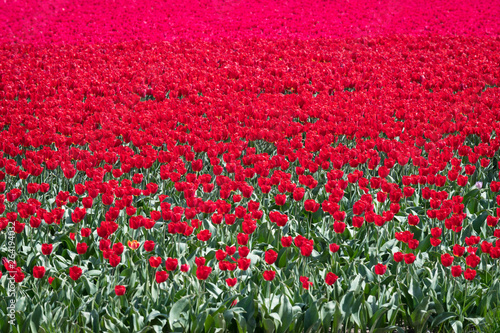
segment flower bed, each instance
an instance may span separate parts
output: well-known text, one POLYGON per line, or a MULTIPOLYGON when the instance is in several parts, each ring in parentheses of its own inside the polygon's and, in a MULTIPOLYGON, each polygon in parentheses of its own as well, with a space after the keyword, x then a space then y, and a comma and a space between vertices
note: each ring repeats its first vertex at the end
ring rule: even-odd
POLYGON ((358 329, 377 331, 466 331, 474 328, 493 332, 498 330, 500 233, 499 124, 500 41, 497 22, 490 20, 495 9, 482 2, 455 4, 451 15, 430 17, 452 5, 441 1, 431 8, 419 3, 391 7, 391 3, 315 4, 298 20, 299 4, 203 4, 200 10, 189 6, 184 13, 170 3, 113 3, 123 16, 97 15, 97 3, 8 4, 20 10, 1 24, 0 77, 0 254, 3 258, 0 292, 6 298, 0 305, 0 328, 39 331, 91 330, 120 332, 173 331, 332 331, 358 329), (328 30, 340 10, 355 23, 328 30), (483 9, 472 24, 463 22, 471 7, 483 9), (29 21, 31 30, 21 26, 23 14, 29 21), (159 17, 150 5, 163 11, 159 17), (310 23, 321 13, 318 25, 310 23), (234 20, 223 20, 230 11, 234 20))

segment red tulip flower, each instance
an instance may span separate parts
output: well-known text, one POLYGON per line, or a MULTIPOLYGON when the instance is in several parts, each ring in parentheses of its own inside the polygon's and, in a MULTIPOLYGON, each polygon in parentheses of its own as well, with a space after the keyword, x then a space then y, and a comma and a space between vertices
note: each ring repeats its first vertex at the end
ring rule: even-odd
POLYGON ((263 276, 266 281, 271 281, 275 278, 276 272, 270 270, 266 270, 268 271, 263 272, 263 276))
POLYGON ((400 262, 404 260, 404 254, 401 252, 395 252, 393 255, 393 257, 394 261, 399 263, 400 262))
POLYGON ((412 253, 408 253, 404 255, 404 260, 406 264, 412 264, 415 260, 416 258, 414 254, 412 253))
POLYGON ((325 283, 328 285, 332 285, 337 281, 338 277, 337 275, 331 272, 328 272, 325 278, 325 283))
POLYGON ((206 280, 211 273, 212 272, 212 268, 207 266, 198 266, 196 271, 196 275, 199 280, 206 280))
POLYGON ((464 274, 464 278, 467 280, 471 281, 475 278, 476 274, 476 270, 474 270, 469 268, 465 270, 464 274))
POLYGON ((154 250, 155 244, 155 242, 150 240, 144 242, 144 249, 146 252, 150 252, 154 250))
POLYGON ((235 286, 237 282, 237 278, 228 278, 225 280, 228 286, 231 287, 235 286))
POLYGON ((314 213, 320 208, 320 204, 315 201, 316 200, 311 199, 304 201, 304 207, 307 212, 311 212, 314 213))
POLYGON ((386 270, 387 270, 387 266, 379 263, 374 266, 374 271, 377 275, 381 275, 385 274, 386 270))
POLYGON ((168 259, 167 257, 165 264, 167 272, 168 271, 173 271, 177 268, 178 264, 178 259, 169 257, 168 259))
POLYGON ((75 281, 79 279, 82 274, 82 269, 76 266, 73 266, 69 268, 69 274, 70 278, 74 280, 75 281))
POLYGON ((452 265, 454 258, 455 257, 447 253, 446 253, 442 255, 441 256, 441 262, 443 266, 448 267, 452 265))
POLYGON ((81 255, 86 253, 87 249, 88 249, 88 245, 85 243, 78 243, 76 247, 77 253, 81 255))
POLYGON ((125 294, 126 290, 126 287, 122 285, 116 285, 115 288, 115 293, 117 296, 121 296, 125 294))
POLYGON ((271 249, 265 252, 265 260, 269 265, 274 264, 277 259, 278 255, 279 254, 275 251, 271 249))
POLYGON ((160 272, 156 272, 156 274, 155 279, 156 277, 156 282, 160 284, 160 283, 164 282, 168 279, 169 275, 166 271, 158 271, 160 272))
POLYGON ((457 265, 451 268, 451 272, 453 277, 457 277, 461 275, 462 274, 462 270, 461 266, 457 265))
POLYGON ((281 239, 281 243, 283 247, 290 247, 293 241, 293 238, 290 236, 283 236, 281 239))
POLYGON ((50 255, 52 251, 53 247, 53 245, 51 244, 42 244, 41 250, 42 248, 42 254, 46 255, 50 255))
POLYGON ((46 271, 44 266, 34 266, 33 271, 33 276, 38 279, 40 279, 44 277, 46 271))

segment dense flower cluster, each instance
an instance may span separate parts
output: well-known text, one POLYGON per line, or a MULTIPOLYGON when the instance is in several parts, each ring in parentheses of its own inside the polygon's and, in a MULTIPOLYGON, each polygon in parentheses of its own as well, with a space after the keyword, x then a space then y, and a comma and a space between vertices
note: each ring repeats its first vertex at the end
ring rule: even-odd
POLYGON ((500 5, 498 1, 477 0, 457 2, 446 0, 424 1, 400 1, 396 2, 371 0, 355 1, 313 1, 309 0, 269 1, 155 1, 151 0, 137 1, 115 0, 106 4, 105 11, 100 0, 53 1, 17 1, 7 0, 0 3, 0 41, 13 41, 25 43, 39 43, 120 42, 133 40, 160 41, 179 39, 210 39, 251 37, 280 38, 355 37, 399 34, 484 35, 498 35, 500 31, 500 5))
MULTIPOLYGON (((248 315, 252 314, 256 285, 264 307, 258 310, 266 325, 280 315, 271 316, 266 306, 293 301, 308 312, 323 306, 314 296, 334 298, 337 311, 341 299, 378 313, 394 294, 410 309, 420 287, 448 299, 461 295, 466 304, 468 286, 479 294, 497 281, 500 253, 500 136, 500 51, 500 5, 485 1, 454 3, 448 1, 391 3, 374 1, 314 2, 186 2, 119 1, 103 14, 97 1, 0 3, 0 12, 8 6, 10 14, 0 21, 0 247, 3 266, 0 279, 10 279, 27 290, 28 296, 41 301, 38 285, 54 294, 70 287, 80 297, 93 297, 85 325, 105 312, 100 307, 94 315, 94 305, 112 294, 118 308, 128 302, 138 311, 145 298, 152 301, 144 317, 157 324, 156 312, 162 302, 179 309, 187 297, 196 294, 215 303, 223 299, 235 312, 222 317, 233 317, 240 300, 248 315), (7 239, 15 239, 16 251, 6 249, 7 239), (466 286, 463 291, 454 288, 457 281, 466 286)), ((423 291, 414 308, 424 309, 423 291)), ((386 324, 393 331, 397 320, 387 317, 386 324)), ((69 307, 84 309, 85 303, 69 307)), ((209 322, 206 317, 191 322, 209 322)))
MULTIPOLYGON (((315 241, 314 230, 328 226, 335 235, 373 223, 379 228, 396 223, 394 238, 408 246, 408 253, 394 252, 394 261, 412 264, 422 241, 429 241, 433 248, 441 245, 443 234, 460 234, 473 210, 464 203, 466 190, 481 179, 490 195, 499 191, 498 181, 487 182, 497 171, 499 105, 498 96, 498 39, 458 38, 380 37, 353 41, 344 40, 221 42, 216 45, 209 43, 129 44, 50 47, 4 46, 1 55, 0 107, 2 132, 0 161, 2 229, 12 222, 17 234, 41 234, 41 253, 50 257, 54 239, 43 235, 51 224, 56 234, 73 225, 71 235, 77 255, 85 255, 92 243, 98 244, 99 250, 112 268, 121 264, 126 242, 132 251, 142 246, 151 266, 157 268, 164 259, 166 271, 176 271, 179 258, 162 257, 167 249, 155 247, 164 232, 181 237, 201 248, 215 239, 216 228, 232 230, 216 254, 220 272, 250 269, 248 238, 260 227, 271 233, 284 229, 290 233, 268 243, 278 249, 295 245, 302 256, 309 257, 315 250, 337 252, 342 245, 332 244, 325 249, 315 241), (150 230, 147 239, 138 240, 114 236, 122 227, 135 237, 140 229, 150 230), (307 230, 287 225, 304 220, 307 230), (414 234, 419 225, 426 232, 414 234), (103 212, 101 220, 95 210, 103 212), (141 200, 150 200, 146 207, 141 200), (400 209, 405 205, 408 215, 400 209)), ((497 211, 493 209, 485 219, 489 231, 480 237, 470 228, 464 246, 449 241, 441 250, 461 257, 468 248, 464 266, 476 268, 484 255, 498 259, 500 251, 497 211)), ((203 263, 197 263, 196 276, 204 281, 213 270, 203 263)), ((265 252, 264 261, 272 267, 279 253, 270 248, 265 252)), ((44 267, 28 267, 38 279, 45 275, 44 267)), ((76 265, 68 273, 76 281, 83 272, 76 265)), ((454 258, 445 253, 440 260, 448 268, 454 258)), ((156 272, 157 282, 166 280, 168 273, 156 272)), ((274 280, 274 271, 265 270, 264 279, 274 280)), ((375 273, 384 274, 383 266, 376 266, 375 273)))

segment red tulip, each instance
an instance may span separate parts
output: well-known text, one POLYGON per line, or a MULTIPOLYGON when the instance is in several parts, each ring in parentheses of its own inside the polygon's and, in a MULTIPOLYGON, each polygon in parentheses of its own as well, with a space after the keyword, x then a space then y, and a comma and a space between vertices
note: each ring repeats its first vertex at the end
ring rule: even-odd
POLYGON ((394 261, 399 263, 400 262, 404 260, 404 256, 402 252, 395 252, 393 255, 393 257, 394 261))
POLYGON ((45 274, 45 267, 41 266, 34 266, 33 271, 33 276, 38 279, 42 279, 45 274))
POLYGON ((113 254, 110 255, 109 259, 109 263, 112 267, 116 267, 121 261, 121 257, 113 253, 113 254))
POLYGON ((306 211, 314 213, 320 208, 320 204, 315 201, 316 200, 311 199, 304 201, 304 207, 306 211))
POLYGON ((52 251, 53 247, 52 244, 42 244, 41 250, 42 248, 42 253, 45 255, 50 255, 52 251))
POLYGON ((201 241, 208 241, 211 237, 212 235, 209 230, 202 230, 197 234, 197 238, 201 241))
POLYGON ((277 252, 271 249, 272 250, 267 250, 265 253, 265 261, 270 265, 274 263, 277 260, 278 254, 277 252))
POLYGON ((265 271, 264 270, 263 276, 266 281, 271 281, 275 278, 276 272, 269 270, 265 271))
POLYGON ((325 283, 328 285, 332 285, 337 281, 338 277, 338 276, 331 272, 328 272, 325 278, 325 283))
POLYGON ((144 249, 146 252, 150 252, 154 250, 155 244, 155 242, 150 240, 144 242, 144 249))
POLYGON ((158 271, 160 272, 156 272, 156 282, 160 284, 160 283, 164 282, 168 279, 169 275, 166 271, 158 271))
POLYGON ((248 234, 239 233, 237 236, 237 241, 239 245, 246 245, 248 242, 249 238, 248 234))
POLYGON ((77 253, 81 255, 81 254, 85 254, 88 248, 88 245, 85 243, 78 243, 76 247, 77 253))
POLYGON ((177 268, 178 264, 178 259, 168 257, 165 262, 166 270, 169 271, 173 271, 177 268))
POLYGON ((196 271, 196 275, 199 280, 206 280, 212 271, 212 268, 207 266, 198 266, 196 271))
POLYGON ((160 257, 150 257, 149 260, 150 266, 154 268, 156 268, 160 266, 162 262, 162 258, 160 257))
POLYGON ((125 294, 126 290, 126 287, 122 285, 116 285, 115 288, 115 293, 117 296, 121 296, 125 294))
POLYGON ((69 268, 69 274, 70 278, 74 280, 75 281, 79 279, 82 274, 82 269, 76 266, 73 266, 69 268))
POLYGON ((412 253, 408 253, 404 255, 404 260, 406 264, 412 264, 415 260, 416 258, 414 254, 412 253))
POLYGON ((335 253, 339 251, 340 247, 340 246, 335 243, 333 243, 329 245, 329 248, 332 253, 335 253))
POLYGON ((112 251, 113 249, 113 253, 119 256, 124 252, 124 247, 122 243, 118 242, 118 243, 113 244, 112 251))
POLYGON ((443 266, 448 267, 452 265, 454 258, 454 257, 447 253, 446 253, 442 255, 441 256, 441 262, 443 266))
POLYGON ((244 271, 248 269, 250 265, 251 261, 250 259, 245 258, 241 258, 237 260, 238 267, 239 269, 244 271))
POLYGON ((374 266, 374 271, 377 275, 381 275, 385 274, 386 270, 387 270, 387 266, 379 263, 374 266))
POLYGON ((340 234, 341 234, 345 231, 346 225, 344 222, 341 222, 335 221, 333 225, 334 232, 340 234))
POLYGON ((451 272, 453 277, 457 277, 461 275, 462 274, 462 270, 461 266, 456 265, 458 266, 454 266, 451 268, 451 272))
POLYGON ((237 282, 237 278, 228 278, 225 280, 228 286, 231 287, 235 286, 237 282))
POLYGON ((464 278, 467 280, 471 281, 475 278, 476 274, 476 271, 472 269, 469 269, 469 268, 465 270, 464 274, 464 278))
POLYGON ((293 238, 290 236, 283 236, 281 239, 281 243, 283 247, 290 247, 293 241, 293 238))

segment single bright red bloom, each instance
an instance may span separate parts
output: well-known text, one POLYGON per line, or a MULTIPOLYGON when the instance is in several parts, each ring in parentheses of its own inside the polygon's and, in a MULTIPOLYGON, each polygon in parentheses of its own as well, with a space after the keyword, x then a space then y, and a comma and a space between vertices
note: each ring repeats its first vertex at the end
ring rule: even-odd
POLYGON ((82 269, 76 266, 73 266, 69 268, 69 274, 70 278, 74 280, 75 281, 79 279, 82 274, 82 269))
POLYGON ((38 279, 40 279, 44 277, 46 271, 44 266, 34 266, 33 271, 33 276, 38 279))
POLYGON ((271 281, 275 278, 276 272, 270 270, 266 270, 268 271, 263 272, 263 276, 266 281, 271 281))
POLYGON ((126 291, 126 287, 122 285, 118 285, 116 286, 115 287, 115 294, 118 296, 120 296, 124 295, 126 291))
POLYGON ((453 277, 457 277, 461 275, 462 274, 462 270, 461 266, 457 265, 451 268, 451 272, 453 277))
POLYGON ((277 260, 278 254, 277 252, 271 249, 265 252, 265 259, 266 263, 270 264, 270 265, 274 263, 277 260))
POLYGON ((160 284, 160 283, 164 282, 168 279, 169 275, 166 271, 158 271, 160 272, 156 272, 156 282, 160 284))
POLYGON ((337 281, 338 277, 337 275, 331 272, 328 272, 325 278, 325 283, 328 285, 332 285, 337 281))
POLYGON ((385 274, 386 270, 387 270, 387 266, 380 263, 374 266, 374 271, 377 275, 381 275, 385 274))
POLYGON ((469 268, 465 270, 464 274, 464 278, 467 280, 471 281, 475 278, 476 274, 476 270, 474 270, 469 268))
POLYGON ((212 268, 207 266, 198 266, 196 271, 196 275, 199 280, 206 280, 211 273, 212 272, 212 268))

